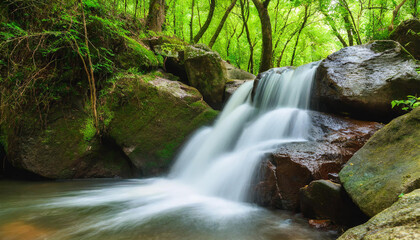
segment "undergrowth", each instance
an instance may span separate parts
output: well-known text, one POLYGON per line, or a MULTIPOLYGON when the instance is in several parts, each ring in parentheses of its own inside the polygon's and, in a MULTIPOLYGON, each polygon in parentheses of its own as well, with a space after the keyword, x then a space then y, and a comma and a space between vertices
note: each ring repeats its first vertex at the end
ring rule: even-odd
MULTIPOLYGON (((88 102, 89 90, 89 85, 81 57, 86 56, 90 52, 97 91, 100 95, 102 90, 108 88, 111 82, 123 69, 143 74, 158 64, 158 58, 140 42, 140 37, 150 36, 150 33, 144 32, 139 21, 134 19, 129 15, 113 12, 109 6, 102 4, 97 0, 84 0, 83 4, 89 41, 89 47, 85 43, 84 29, 80 6, 76 0, 60 0, 56 1, 48 0, 6 0, 0 2, 0 51, 0 125, 6 125, 11 128, 17 127, 24 117, 24 113, 31 113, 37 116, 40 128, 45 128, 48 123, 50 110, 57 104, 67 104, 77 99, 85 99, 84 102, 88 102), (147 64, 137 66, 137 62, 126 64, 133 59, 138 59, 139 55, 143 58, 139 60, 147 64), (138 56, 129 58, 119 59, 119 55, 129 55, 137 51, 138 56)), ((112 112, 99 100, 97 109, 101 124, 101 129, 105 129, 112 118, 112 112)), ((81 130, 87 139, 93 138, 91 126, 88 121, 85 128, 81 130)))

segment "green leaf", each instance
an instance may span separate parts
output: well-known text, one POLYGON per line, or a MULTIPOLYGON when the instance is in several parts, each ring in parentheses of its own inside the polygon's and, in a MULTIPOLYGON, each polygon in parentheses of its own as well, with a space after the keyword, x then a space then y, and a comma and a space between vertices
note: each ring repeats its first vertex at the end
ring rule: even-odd
POLYGON ((397 101, 395 100, 394 99, 391 103, 392 108, 393 108, 397 105, 397 101))

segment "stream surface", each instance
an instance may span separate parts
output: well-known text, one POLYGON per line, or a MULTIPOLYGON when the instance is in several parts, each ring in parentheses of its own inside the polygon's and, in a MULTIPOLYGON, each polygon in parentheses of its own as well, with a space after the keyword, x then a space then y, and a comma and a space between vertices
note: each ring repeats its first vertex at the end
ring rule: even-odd
POLYGON ((236 239, 240 240, 273 239, 281 240, 304 239, 326 240, 335 238, 334 233, 318 231, 309 227, 305 219, 286 211, 272 211, 250 204, 231 201, 216 197, 206 196, 198 193, 181 183, 171 180, 157 178, 144 180, 86 180, 43 182, 0 181, 0 240, 30 240, 34 239, 119 240, 180 239, 184 240, 193 239, 236 239))

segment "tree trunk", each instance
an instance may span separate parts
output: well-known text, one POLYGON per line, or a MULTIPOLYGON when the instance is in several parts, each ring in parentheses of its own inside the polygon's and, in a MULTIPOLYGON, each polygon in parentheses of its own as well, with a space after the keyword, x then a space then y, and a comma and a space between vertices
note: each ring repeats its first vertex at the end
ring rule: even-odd
POLYGON ((349 44, 349 46, 353 46, 354 45, 353 40, 353 34, 351 25, 347 12, 343 14, 343 18, 345 23, 345 27, 347 32, 349 44))
POLYGON ((137 14, 138 4, 138 0, 136 0, 135 3, 135 9, 134 18, 136 18, 137 14))
POLYGON ((353 35, 356 34, 356 36, 355 38, 358 45, 362 44, 360 36, 357 25, 356 24, 352 13, 350 9, 346 0, 339 0, 341 5, 343 6, 348 13, 347 16, 351 16, 350 17, 352 21, 349 25, 353 33, 353 35))
POLYGON ((262 52, 261 61, 260 65, 259 72, 263 72, 271 68, 272 64, 272 32, 270 18, 268 12, 268 6, 270 2, 270 0, 261 1, 259 0, 252 0, 258 11, 261 24, 262 32, 262 52))
POLYGON ((149 11, 147 18, 146 25, 148 29, 157 32, 161 32, 162 30, 162 26, 165 20, 165 0, 150 0, 149 11))
POLYGON ((226 54, 228 60, 230 54, 229 52, 231 41, 236 32, 237 28, 237 26, 236 24, 233 28, 233 30, 232 34, 228 35, 229 36, 226 49, 226 54))
POLYGON ((84 65, 84 66, 88 79, 90 91, 90 96, 92 112, 94 120, 94 124, 98 135, 100 134, 99 127, 99 120, 97 112, 97 106, 96 85, 94 77, 94 73, 93 66, 90 54, 88 35, 87 31, 86 22, 82 0, 79 0, 80 6, 81 7, 82 17, 84 29, 84 35, 86 47, 86 53, 88 61, 89 69, 89 71, 87 65, 79 50, 78 51, 84 65))
POLYGON ((288 39, 285 44, 279 57, 277 60, 277 67, 280 67, 281 63, 281 61, 283 57, 285 50, 295 34, 296 34, 298 30, 295 30, 292 34, 288 39))
POLYGON ((194 42, 193 41, 193 26, 194 10, 194 6, 195 0, 192 0, 191 14, 190 25, 190 43, 194 42))
POLYGON ((210 6, 210 10, 206 20, 204 24, 200 29, 196 36, 194 38, 194 43, 197 43, 199 41, 206 31, 208 27, 209 26, 213 16, 215 7, 215 0, 211 0, 210 6))
POLYGON ((237 0, 232 0, 232 1, 228 8, 224 14, 221 21, 218 26, 216 30, 209 43, 209 47, 212 48, 212 47, 216 41, 216 40, 222 29, 225 22, 226 21, 229 14, 234 7, 236 3, 237 0))
POLYGON ((293 51, 290 65, 293 66, 294 60, 295 55, 297 46, 299 41, 300 35, 302 31, 305 26, 306 23, 309 16, 308 11, 308 7, 309 9, 308 5, 305 5, 305 13, 304 17, 303 22, 298 32, 298 33, 295 45, 293 51))
MULTIPOLYGON (((245 0, 240 0, 241 10, 241 15, 243 23, 245 27, 245 31, 247 36, 247 40, 249 45, 250 51, 250 61, 249 61, 247 70, 252 73, 254 73, 253 64, 253 47, 254 45, 252 43, 248 26, 247 22, 249 17, 249 8, 248 9, 248 15, 246 18, 245 15, 245 9, 244 2, 245 0)), ((248 4, 248 8, 249 6, 249 2, 247 2, 248 4)), ((250 0, 247 0, 248 1, 250 0)))
MULTIPOLYGON (((288 22, 289 17, 292 9, 294 8, 292 7, 291 7, 288 12, 285 19, 283 21, 284 23, 282 27, 279 31, 277 39, 275 42, 273 49, 273 57, 274 59, 276 49, 277 49, 279 42, 280 44, 281 37, 283 34, 285 28, 289 25, 288 22)), ((276 34, 277 32, 275 29, 274 33, 276 34)), ((276 21, 277 23, 277 20, 276 21)), ((277 26, 276 27, 277 29, 277 26)))
POLYGON ((391 23, 389 27, 389 31, 395 30, 394 29, 394 23, 396 16, 397 16, 400 9, 404 4, 406 1, 407 0, 403 0, 399 5, 397 5, 393 12, 393 17, 392 15, 391 23))
POLYGON ((322 12, 322 13, 325 17, 327 22, 333 31, 333 33, 339 40, 343 46, 343 47, 347 47, 348 46, 346 42, 340 34, 337 29, 334 21, 329 15, 327 12, 323 11, 322 12))

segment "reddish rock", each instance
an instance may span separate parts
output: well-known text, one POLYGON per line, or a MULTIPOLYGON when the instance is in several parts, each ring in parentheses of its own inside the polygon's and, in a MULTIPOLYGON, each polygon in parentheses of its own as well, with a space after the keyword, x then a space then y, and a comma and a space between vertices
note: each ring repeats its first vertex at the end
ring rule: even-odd
POLYGON ((299 206, 299 189, 304 186, 312 180, 312 174, 306 167, 298 163, 293 162, 288 155, 271 155, 270 159, 264 163, 265 167, 264 180, 258 183, 256 189, 257 203, 261 205, 291 210, 297 210, 299 206))
POLYGON ((256 186, 254 189, 254 201, 260 205, 296 211, 299 210, 299 189, 310 183, 312 180, 323 179, 337 181, 336 177, 341 168, 351 157, 356 151, 360 149, 369 138, 384 125, 374 122, 358 121, 323 113, 315 112, 309 112, 313 121, 313 127, 310 134, 311 141, 285 144, 280 146, 263 161, 256 186))
POLYGON ((323 229, 327 228, 331 226, 331 221, 329 220, 320 220, 310 219, 308 222, 311 227, 318 229, 323 229))

